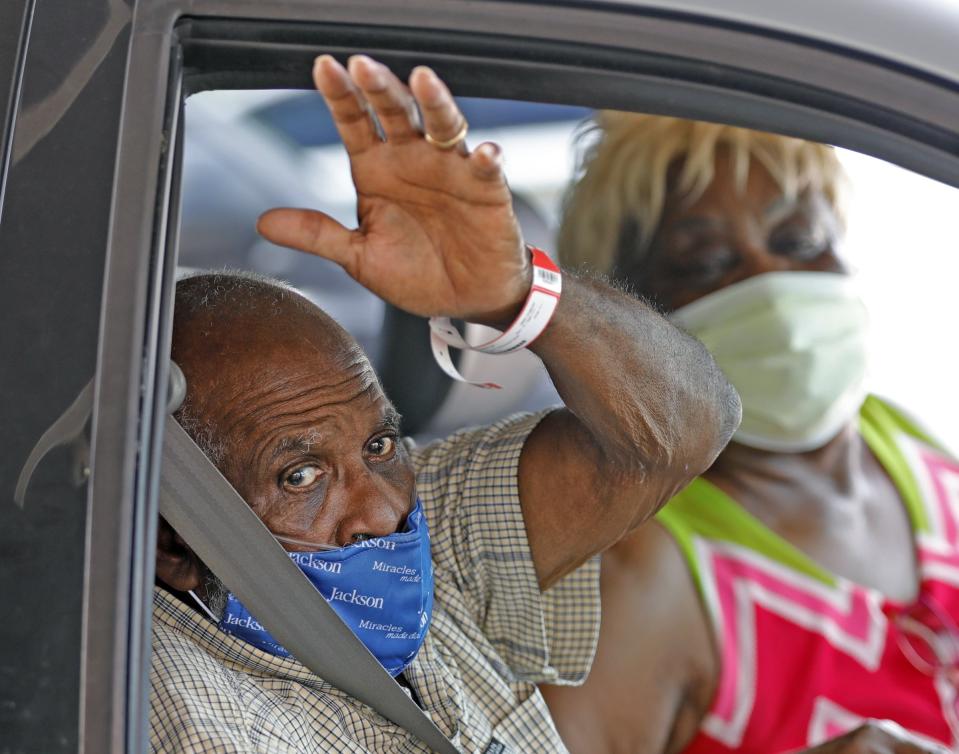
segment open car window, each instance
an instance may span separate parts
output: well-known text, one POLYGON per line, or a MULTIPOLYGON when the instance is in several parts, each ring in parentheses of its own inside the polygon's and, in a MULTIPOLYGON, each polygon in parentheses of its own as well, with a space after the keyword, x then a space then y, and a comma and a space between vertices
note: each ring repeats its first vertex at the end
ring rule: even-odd
MULTIPOLYGON (((561 402, 537 359, 526 351, 501 358, 465 353, 467 375, 499 378, 504 390, 491 392, 449 382, 425 348, 426 327, 395 332, 395 320, 403 314, 392 310, 333 263, 270 244, 254 232, 258 214, 272 206, 308 206, 322 211, 351 227, 356 224, 356 203, 347 158, 320 95, 286 90, 220 91, 201 92, 187 100, 179 258, 182 274, 198 269, 247 269, 292 282, 355 336, 387 382, 385 386, 407 419, 407 430, 421 441, 439 437, 464 426, 492 422, 515 411, 535 410, 561 402), (417 393, 430 393, 428 404, 417 393)), ((948 399, 955 362, 944 327, 959 316, 959 304, 949 292, 959 268, 950 229, 959 204, 959 190, 883 161, 848 150, 840 150, 840 160, 849 178, 845 209, 847 227, 839 254, 854 275, 873 321, 869 389, 900 404, 948 446, 959 447, 959 408, 948 399)), ((555 253, 565 194, 577 176, 577 166, 594 137, 590 130, 594 111, 586 107, 464 97, 459 104, 471 124, 470 143, 492 140, 503 146, 509 181, 525 236, 530 243, 555 253)), ((469 334, 480 341, 478 325, 469 334)))

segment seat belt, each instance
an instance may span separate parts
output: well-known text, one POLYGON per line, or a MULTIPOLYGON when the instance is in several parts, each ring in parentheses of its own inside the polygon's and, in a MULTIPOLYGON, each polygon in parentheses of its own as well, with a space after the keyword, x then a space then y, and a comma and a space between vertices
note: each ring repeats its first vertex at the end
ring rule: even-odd
MULTIPOLYGON (((319 677, 368 706, 440 754, 462 754, 381 665, 298 568, 263 523, 172 416, 186 394, 186 382, 181 370, 174 362, 170 363, 168 414, 165 422, 159 500, 160 512, 204 562, 255 615, 267 617, 262 622, 284 647, 319 677)), ((93 408, 93 380, 89 381, 70 406, 40 438, 21 469, 15 488, 15 503, 23 509, 30 479, 43 458, 55 447, 85 441, 84 431, 93 408)))
POLYGON ((207 565, 291 654, 324 680, 367 705, 392 722, 406 730, 439 754, 460 754, 458 750, 367 649, 299 569, 263 523, 174 418, 168 414, 165 427, 159 498, 161 514, 207 565))

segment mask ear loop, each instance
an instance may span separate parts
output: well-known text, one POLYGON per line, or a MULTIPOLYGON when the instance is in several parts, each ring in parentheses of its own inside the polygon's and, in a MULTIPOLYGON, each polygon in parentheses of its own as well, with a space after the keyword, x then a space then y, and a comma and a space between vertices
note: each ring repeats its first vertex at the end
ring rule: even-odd
POLYGON ((195 601, 200 607, 209 617, 214 623, 219 623, 219 619, 215 616, 206 604, 195 594, 193 590, 187 590, 187 592, 195 601))

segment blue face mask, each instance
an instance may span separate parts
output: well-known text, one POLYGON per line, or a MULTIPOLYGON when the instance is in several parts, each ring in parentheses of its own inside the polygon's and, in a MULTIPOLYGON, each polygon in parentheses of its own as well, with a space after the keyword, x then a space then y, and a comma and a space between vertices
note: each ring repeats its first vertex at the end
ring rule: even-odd
MULTIPOLYGON (((407 518, 405 530, 385 537, 371 539, 341 548, 308 552, 290 552, 289 555, 331 606, 391 675, 397 676, 412 662, 424 641, 431 618, 433 598, 433 578, 428 528, 418 499, 407 518)), ((219 625, 221 629, 263 650, 282 657, 290 656, 231 592, 219 625)))

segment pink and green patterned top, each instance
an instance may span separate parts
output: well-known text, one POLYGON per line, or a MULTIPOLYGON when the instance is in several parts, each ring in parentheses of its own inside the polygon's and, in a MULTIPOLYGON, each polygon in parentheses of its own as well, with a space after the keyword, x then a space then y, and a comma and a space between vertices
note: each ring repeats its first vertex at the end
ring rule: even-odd
POLYGON ((861 434, 894 482, 907 509, 914 535, 920 578, 919 595, 915 604, 895 603, 876 591, 829 573, 707 481, 698 478, 657 515, 657 520, 673 535, 683 551, 712 624, 722 669, 712 706, 686 754, 741 752, 770 754, 804 749, 853 729, 867 718, 892 719, 921 737, 952 746, 959 744, 956 697, 959 662, 959 473, 959 464, 892 406, 870 396, 861 410, 861 434))

